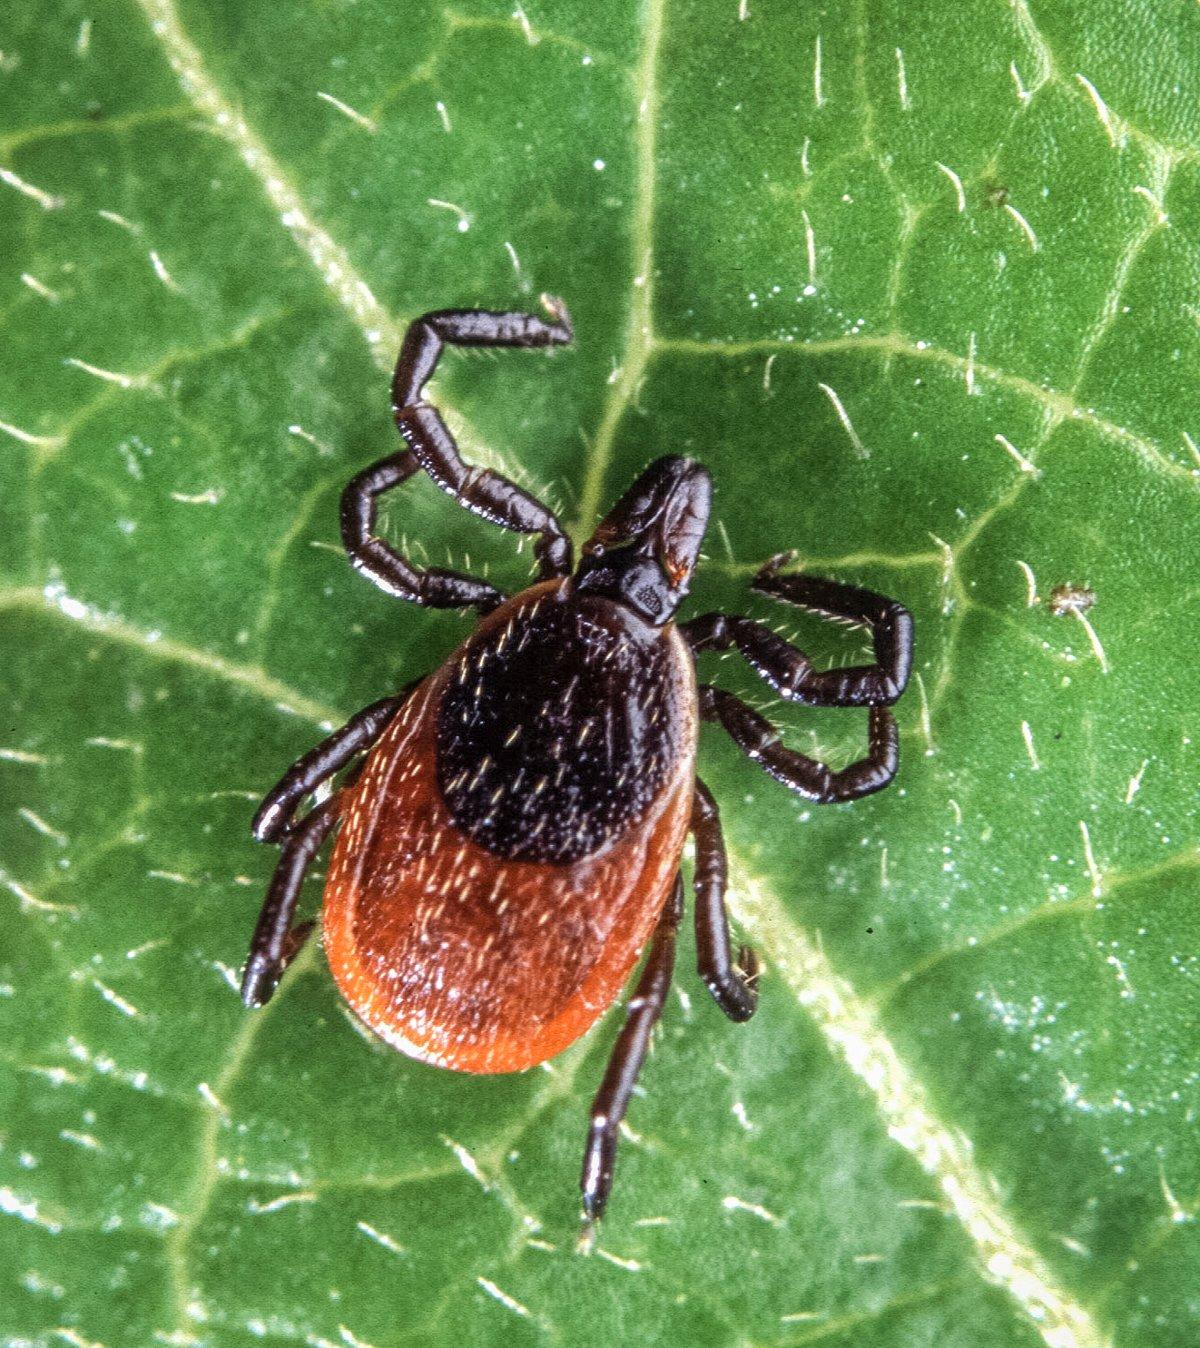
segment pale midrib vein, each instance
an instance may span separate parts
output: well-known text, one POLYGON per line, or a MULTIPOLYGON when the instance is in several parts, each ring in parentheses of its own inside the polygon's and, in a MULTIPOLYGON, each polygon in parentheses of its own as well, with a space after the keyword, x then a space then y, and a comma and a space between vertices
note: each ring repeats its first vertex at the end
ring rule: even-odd
MULTIPOLYGON (((201 54, 184 29, 172 0, 138 0, 184 92, 195 108, 230 142, 248 169, 257 178, 281 222, 317 270, 329 290, 349 314, 367 342, 377 367, 391 374, 404 332, 353 265, 346 250, 314 219, 301 195, 261 138, 209 74, 201 54)), ((501 450, 488 447, 460 411, 439 398, 439 407, 458 440, 468 448, 472 458, 544 494, 526 469, 512 462, 501 450)))
POLYGON ((653 248, 657 131, 659 107, 658 62, 665 16, 665 0, 645 0, 641 57, 634 80, 634 95, 636 102, 635 193, 631 224, 631 290, 622 361, 607 395, 580 495, 576 532, 582 535, 589 532, 596 517, 620 422, 637 395, 653 349, 654 259, 653 248))
POLYGON ((969 1143, 963 1135, 946 1127, 932 1110, 923 1085, 902 1062, 872 1008, 832 966, 818 942, 789 918, 777 898, 731 854, 734 882, 729 895, 731 913, 749 932, 818 1028, 833 1055, 843 1061, 870 1089, 889 1136, 911 1154, 934 1180, 975 1245, 987 1279, 1005 1290, 1034 1324, 1049 1348, 1103 1348, 1109 1342, 1087 1312, 1056 1284, 1052 1272, 1008 1215, 973 1160, 969 1143))
POLYGON ((311 217, 306 204, 266 145, 226 97, 209 74, 202 57, 182 25, 172 0, 137 0, 163 48, 168 61, 191 102, 235 148, 247 168, 258 178, 282 223, 313 263, 328 286, 362 331, 380 368, 390 369, 401 339, 400 329, 353 266, 346 251, 311 217))

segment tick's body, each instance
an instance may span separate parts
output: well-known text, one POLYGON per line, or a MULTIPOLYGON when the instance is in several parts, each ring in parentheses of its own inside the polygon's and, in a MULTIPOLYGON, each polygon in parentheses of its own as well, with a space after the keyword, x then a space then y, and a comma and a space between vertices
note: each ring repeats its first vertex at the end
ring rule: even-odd
POLYGON ((696 730, 694 677, 691 656, 675 629, 656 630, 608 600, 568 594, 565 581, 534 586, 492 613, 452 658, 415 691, 392 721, 347 797, 326 888, 324 930, 329 963, 346 999, 364 1022, 395 1047, 438 1065, 473 1072, 508 1072, 540 1063, 576 1040, 614 1000, 655 926, 675 877, 692 807, 696 730))
POLYGON ((612 1004, 648 941, 648 955, 593 1108, 582 1182, 585 1215, 599 1217, 611 1186, 618 1130, 670 984, 683 901, 680 861, 686 835, 695 834, 695 924, 698 969, 718 1005, 733 1020, 747 1020, 756 1008, 755 957, 746 949, 734 963, 725 908, 726 861, 716 802, 695 773, 697 724, 713 720, 779 781, 816 803, 850 800, 887 786, 897 767, 897 735, 888 707, 902 693, 911 665, 911 618, 898 603, 871 592, 814 577, 778 575, 781 557, 768 561, 753 582, 759 592, 872 629, 875 663, 824 672, 770 629, 746 618, 709 613, 677 627, 673 620, 694 570, 710 509, 711 482, 700 464, 664 457, 649 467, 600 523, 575 569, 569 542, 551 511, 502 476, 465 465, 439 414, 421 395, 444 344, 541 347, 571 340, 565 307, 547 300, 552 322, 524 314, 445 310, 416 320, 405 339, 392 385, 394 416, 408 447, 358 474, 342 496, 342 532, 353 565, 389 593, 427 606, 476 608, 485 616, 473 634, 441 668, 398 695, 371 705, 293 766, 266 797, 253 825, 257 839, 281 843, 282 853, 255 931, 242 988, 247 1005, 262 1005, 312 925, 292 925, 304 872, 333 828, 341 824, 325 890, 324 935, 330 965, 347 1002, 370 1029, 412 1057, 470 1073, 508 1072, 541 1063, 574 1041, 612 1004), (374 533, 376 498, 420 470, 489 522, 536 537, 542 581, 509 600, 487 583, 459 573, 415 567, 374 533), (838 771, 783 746, 770 722, 731 694, 695 680, 696 654, 735 647, 779 695, 815 706, 868 707, 868 755, 838 771), (301 801, 364 753, 369 755, 324 802, 295 820, 301 801))

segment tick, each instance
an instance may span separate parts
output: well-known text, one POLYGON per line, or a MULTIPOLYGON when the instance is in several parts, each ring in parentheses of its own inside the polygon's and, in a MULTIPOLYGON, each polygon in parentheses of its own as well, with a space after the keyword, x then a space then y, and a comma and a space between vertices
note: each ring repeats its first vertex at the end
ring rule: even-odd
POLYGON ((304 873, 335 826, 338 833, 324 889, 323 930, 327 958, 342 995, 361 1021, 389 1044, 424 1062, 469 1073, 512 1073, 543 1062, 573 1043, 613 1003, 648 944, 644 964, 591 1112, 581 1183, 584 1216, 599 1219, 609 1198, 620 1125, 670 985, 683 906, 682 851, 689 832, 695 838, 694 915, 699 973, 721 1011, 739 1023, 755 1012, 757 963, 749 948, 733 955, 725 902, 727 866, 717 803, 695 771, 698 725, 713 721, 774 778, 815 804, 848 801, 885 788, 897 771, 897 729, 889 707, 904 691, 912 660, 912 619, 899 602, 829 579, 781 573, 786 555, 768 561, 751 583, 755 591, 871 630, 874 663, 819 672, 804 653, 759 621, 713 612, 676 624, 711 512, 711 477, 699 462, 661 457, 642 473, 597 527, 576 567, 570 541, 552 511, 504 476, 466 464, 438 410, 422 394, 445 346, 547 347, 573 340, 566 306, 547 297, 548 316, 451 309, 421 316, 407 331, 392 381, 392 411, 405 447, 357 474, 341 496, 341 531, 352 566, 389 594, 427 607, 477 609, 479 625, 439 669, 363 710, 292 766, 265 798, 253 822, 254 837, 282 848, 252 940, 241 995, 251 1008, 263 1005, 314 924, 293 922, 304 873), (483 580, 449 570, 417 567, 375 533, 376 501, 419 471, 487 522, 535 537, 540 580, 511 598, 483 580), (736 649, 778 696, 807 705, 868 708, 867 756, 837 770, 784 745, 769 720, 732 694, 695 678, 698 652, 736 649), (338 787, 298 817, 305 798, 348 768, 338 787))

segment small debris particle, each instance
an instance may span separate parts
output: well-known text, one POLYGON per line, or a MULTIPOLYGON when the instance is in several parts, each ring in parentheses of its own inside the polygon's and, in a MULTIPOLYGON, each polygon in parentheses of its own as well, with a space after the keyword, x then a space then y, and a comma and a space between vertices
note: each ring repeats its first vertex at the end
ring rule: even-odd
POLYGON ((1068 582, 1054 587, 1051 591, 1047 603, 1051 613, 1055 616, 1076 615, 1085 613, 1093 607, 1096 601, 1096 594, 1092 589, 1068 582))

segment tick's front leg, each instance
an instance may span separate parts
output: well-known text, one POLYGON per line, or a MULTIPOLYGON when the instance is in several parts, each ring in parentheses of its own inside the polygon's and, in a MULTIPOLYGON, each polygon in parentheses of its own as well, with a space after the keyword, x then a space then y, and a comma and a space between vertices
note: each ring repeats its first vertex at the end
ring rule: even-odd
POLYGON ((534 550, 543 579, 565 576, 572 570, 572 545, 551 509, 502 474, 466 463, 450 430, 437 408, 424 398, 424 387, 436 368, 445 345, 532 348, 567 344, 574 338, 569 315, 561 299, 542 297, 550 319, 535 314, 478 310, 438 310, 422 315, 408 328, 392 378, 392 405, 394 421, 409 450, 380 461, 358 475, 343 493, 341 515, 343 537, 354 566, 387 592, 431 607, 474 606, 486 612, 503 597, 491 586, 458 573, 418 568, 373 534, 376 499, 421 469, 462 506, 499 527, 536 536, 534 550))

